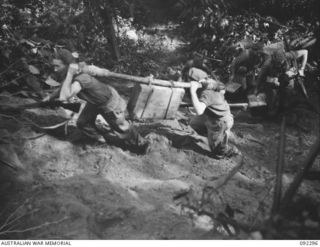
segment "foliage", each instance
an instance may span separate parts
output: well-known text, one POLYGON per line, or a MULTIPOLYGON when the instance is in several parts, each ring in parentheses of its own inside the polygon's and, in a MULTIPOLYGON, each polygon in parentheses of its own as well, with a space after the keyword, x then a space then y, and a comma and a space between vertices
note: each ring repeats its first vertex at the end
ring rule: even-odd
MULTIPOLYGON (((195 1, 179 0, 175 7, 180 14, 180 18, 185 34, 189 39, 191 44, 190 49, 199 53, 211 61, 211 67, 216 69, 216 72, 227 77, 228 69, 234 57, 238 54, 239 50, 237 47, 246 48, 256 43, 267 44, 285 41, 295 44, 295 40, 299 38, 304 42, 306 36, 315 31, 316 27, 313 21, 308 23, 312 18, 306 19, 304 15, 309 12, 314 13, 312 9, 316 4, 314 0, 308 1, 295 1, 283 0, 279 1, 267 0, 260 1, 242 0, 238 1, 232 0, 209 0, 195 1), (284 19, 283 16, 293 16, 298 9, 302 16, 292 18, 289 20, 284 19), (281 24, 274 16, 279 16, 285 25, 281 24)), ((289 48, 299 48, 296 45, 289 48)))
MULTIPOLYGON (((263 18, 252 12, 242 12, 240 6, 263 14, 267 8, 274 8, 275 1, 267 0, 260 1, 246 0, 182 0, 166 1, 122 0, 118 1, 112 0, 101 1, 75 0, 58 1, 40 0, 3 0, 0 5, 0 89, 9 84, 21 87, 26 85, 39 92, 45 79, 50 72, 50 58, 54 47, 64 47, 72 51, 77 51, 80 55, 79 59, 125 73, 140 75, 158 74, 160 67, 162 55, 161 35, 157 37, 160 43, 149 39, 143 39, 142 30, 152 18, 151 6, 156 7, 160 6, 169 13, 169 8, 176 2, 175 9, 179 14, 185 36, 191 41, 191 50, 196 51, 206 57, 223 60, 221 64, 211 59, 213 67, 227 68, 236 52, 234 45, 240 42, 248 44, 255 42, 262 42, 282 40, 284 35, 284 28, 280 29, 277 21, 272 17, 263 18), (117 45, 119 49, 119 62, 115 58, 113 52, 117 45), (114 32, 113 40, 110 34, 112 28, 114 32)), ((316 1, 280 0, 280 6, 287 11, 295 11, 299 8, 311 10, 315 5, 316 1)), ((298 35, 302 33, 306 34, 313 30, 311 25, 310 28, 302 17, 294 22, 286 23, 291 29, 289 33, 290 39, 296 39, 298 35)))
POLYGON ((162 69, 160 65, 163 61, 165 54, 169 52, 163 48, 167 46, 166 41, 161 35, 156 35, 150 36, 141 32, 136 31, 137 35, 139 38, 137 41, 133 40, 124 33, 120 36, 121 38, 119 43, 122 54, 121 60, 114 66, 114 70, 118 72, 136 75, 143 76, 148 76, 151 74, 158 78, 162 69))
POLYGON ((280 0, 282 1, 268 0, 257 1, 251 0, 246 0, 247 4, 246 6, 250 7, 252 10, 257 12, 263 15, 271 15, 280 20, 285 22, 289 19, 294 16, 299 16, 309 21, 313 19, 318 17, 319 4, 317 0, 280 0))
MULTIPOLYGON (((38 0, 26 0, 22 1, 12 0, 5 0, 1 2, 0 15, 0 43, 1 47, 0 52, 0 90, 10 84, 10 89, 20 88, 25 86, 29 86, 38 93, 41 92, 42 83, 51 71, 50 60, 52 53, 54 47, 64 47, 72 51, 78 51, 81 55, 81 59, 104 66, 111 67, 116 64, 110 54, 110 42, 104 28, 104 23, 97 9, 92 7, 93 4, 99 5, 99 1, 91 2, 79 0, 58 1, 38 0)), ((120 14, 126 10, 125 1, 102 1, 104 7, 111 8, 114 14, 120 18, 120 14)), ((118 23, 119 27, 123 24, 118 23)))
POLYGON ((274 29, 278 30, 278 27, 274 28, 269 25, 268 21, 273 22, 277 22, 270 17, 266 19, 261 18, 258 14, 253 14, 247 12, 233 16, 229 14, 229 4, 224 3, 224 1, 211 0, 207 1, 194 1, 198 4, 191 2, 193 1, 180 0, 177 5, 177 8, 180 8, 181 12, 180 18, 181 18, 193 45, 193 49, 199 50, 205 53, 205 55, 214 56, 217 50, 226 43, 235 43, 239 41, 249 39, 254 42, 261 41, 266 42, 268 38, 270 39, 273 32, 274 35, 274 29))
POLYGON ((36 42, 28 40, 25 37, 31 36, 28 28, 37 24, 33 17, 38 17, 39 12, 35 11, 36 7, 34 6, 29 7, 29 2, 21 2, 16 6, 14 1, 6 0, 2 3, 1 14, 1 24, 0 41, 1 45, 0 62, 0 88, 7 86, 5 85, 17 86, 21 85, 30 87, 38 94, 40 94, 40 82, 41 78, 40 73, 40 69, 45 75, 49 70, 48 58, 51 42, 36 42))

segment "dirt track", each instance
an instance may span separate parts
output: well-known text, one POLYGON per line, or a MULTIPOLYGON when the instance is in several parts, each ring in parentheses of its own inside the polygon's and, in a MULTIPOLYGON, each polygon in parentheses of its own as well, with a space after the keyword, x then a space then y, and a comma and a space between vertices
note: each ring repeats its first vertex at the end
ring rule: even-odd
MULTIPOLYGON (((201 207, 215 216, 222 214, 227 215, 246 229, 240 227, 240 238, 250 238, 250 232, 260 229, 262 223, 269 217, 274 183, 274 167, 276 160, 279 127, 277 123, 264 122, 252 125, 242 124, 253 121, 246 113, 241 113, 236 119, 233 140, 245 156, 243 165, 233 178, 217 191, 213 190, 208 198, 200 204, 204 186, 215 187, 223 177, 239 164, 239 158, 226 159, 219 161, 202 154, 206 147, 205 138, 196 135, 181 121, 175 120, 138 124, 139 131, 152 142, 148 154, 139 155, 112 145, 96 146, 80 144, 75 145, 66 140, 60 140, 53 136, 36 133, 29 127, 19 125, 15 120, 1 117, 2 128, 7 129, 9 142, 1 144, 2 150, 9 147, 17 153, 17 159, 21 161, 20 186, 12 186, 12 179, 4 183, 2 187, 2 222, 14 212, 11 219, 17 219, 12 225, 12 230, 36 228, 22 233, 14 233, 3 236, 16 238, 75 239, 185 239, 228 238, 228 234, 221 227, 218 221, 213 221, 207 216, 198 216, 193 209, 201 207), (172 199, 178 195, 178 200, 172 199), (188 191, 186 195, 179 196, 188 191)), ((287 138, 287 164, 284 179, 284 188, 288 185, 311 144, 315 139, 314 133, 302 134, 302 145, 298 145, 298 131, 289 128, 287 138)), ((313 201, 320 202, 319 191, 314 187, 318 182, 308 182, 303 184, 300 195, 308 195, 313 201)), ((44 118, 43 111, 33 111, 32 118, 43 124, 40 119, 47 119, 48 110, 44 118)), ((2 167, 2 174, 8 178, 18 177, 8 168, 2 167)), ((10 224, 1 231, 9 229, 10 224)), ((319 166, 318 159, 315 166, 319 166)))

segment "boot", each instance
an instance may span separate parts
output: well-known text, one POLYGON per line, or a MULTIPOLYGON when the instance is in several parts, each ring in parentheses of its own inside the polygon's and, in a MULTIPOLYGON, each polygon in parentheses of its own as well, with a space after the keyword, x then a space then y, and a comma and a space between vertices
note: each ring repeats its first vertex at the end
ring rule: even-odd
POLYGON ((229 146, 229 145, 225 148, 226 149, 220 152, 215 152, 213 156, 215 159, 232 158, 230 157, 240 156, 242 155, 241 151, 235 146, 229 146))
POLYGON ((150 144, 148 140, 141 136, 137 130, 137 128, 133 126, 132 125, 128 131, 127 131, 123 137, 125 144, 129 146, 132 146, 139 149, 141 152, 146 153, 148 149, 150 144))

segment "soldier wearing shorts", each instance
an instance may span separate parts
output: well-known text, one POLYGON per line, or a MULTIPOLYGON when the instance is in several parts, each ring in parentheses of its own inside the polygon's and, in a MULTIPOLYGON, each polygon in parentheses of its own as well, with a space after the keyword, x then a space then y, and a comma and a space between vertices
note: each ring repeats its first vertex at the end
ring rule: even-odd
MULTIPOLYGON (((219 159, 235 155, 239 155, 240 153, 235 146, 228 145, 229 139, 234 121, 228 104, 224 96, 225 91, 222 83, 212 79, 206 79, 208 78, 200 79, 195 76, 193 77, 201 80, 195 81, 191 81, 190 91, 192 103, 197 114, 197 116, 190 120, 190 125, 198 132, 204 126, 206 128, 209 145, 214 156, 219 159)), ((191 69, 188 75, 195 75, 195 71, 191 69)))
MULTIPOLYGON (((89 138, 100 143, 105 143, 105 139, 96 127, 95 123, 97 115, 101 114, 115 134, 126 141, 130 144, 134 144, 140 146, 147 146, 146 142, 126 119, 126 102, 113 87, 101 82, 89 73, 82 72, 78 64, 75 64, 69 51, 63 49, 57 51, 53 60, 54 69, 56 73, 60 74, 59 78, 64 78, 60 89, 50 96, 47 100, 49 100, 59 96, 59 99, 63 101, 68 100, 76 95, 81 99, 87 102, 77 121, 77 127, 89 138)), ((105 74, 110 71, 104 70, 105 74)))

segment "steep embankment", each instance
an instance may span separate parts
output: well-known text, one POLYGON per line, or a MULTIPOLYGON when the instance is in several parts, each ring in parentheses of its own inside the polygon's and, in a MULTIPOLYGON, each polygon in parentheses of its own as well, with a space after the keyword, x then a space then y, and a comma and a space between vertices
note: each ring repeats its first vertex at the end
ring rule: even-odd
MULTIPOLYGON (((137 124, 140 132, 152 142, 147 154, 139 155, 112 145, 95 146, 82 144, 75 144, 55 137, 34 132, 34 128, 27 126, 7 117, 1 116, 2 129, 6 130, 7 142, 1 144, 1 150, 11 150, 6 159, 15 164, 20 161, 21 168, 18 172, 2 165, 2 175, 6 173, 7 182, 2 179, 2 199, 1 234, 5 237, 21 238, 122 239, 186 239, 223 238, 229 236, 220 226, 221 221, 198 215, 193 211, 197 209, 209 212, 214 216, 223 214, 236 221, 242 229, 250 232, 259 227, 269 215, 271 205, 274 180, 274 167, 277 153, 278 127, 275 123, 247 124, 250 120, 246 112, 238 115, 234 131, 234 139, 244 156, 243 164, 233 178, 217 190, 212 189, 222 182, 226 175, 242 161, 238 158, 215 160, 202 153, 208 148, 205 139, 197 135, 181 120, 160 121, 151 123, 137 124)), ((315 137, 311 135, 303 135, 299 146, 297 133, 291 128, 288 132, 287 151, 288 163, 284 183, 288 184, 315 137)), ((31 119, 41 125, 61 121, 55 110, 32 110, 24 114, 25 119, 31 119)), ((319 194, 310 182, 304 184, 301 193, 319 202, 319 194)), ((241 231, 238 237, 246 238, 250 235, 241 231)), ((231 231, 237 230, 234 222, 230 221, 231 231)), ((187 113, 180 112, 181 117, 187 113)))

